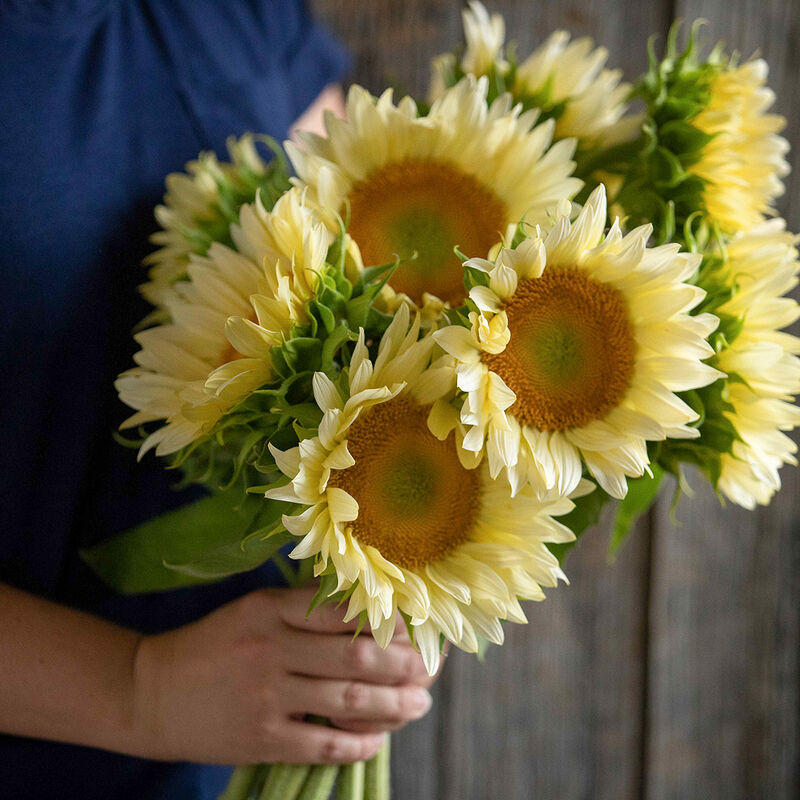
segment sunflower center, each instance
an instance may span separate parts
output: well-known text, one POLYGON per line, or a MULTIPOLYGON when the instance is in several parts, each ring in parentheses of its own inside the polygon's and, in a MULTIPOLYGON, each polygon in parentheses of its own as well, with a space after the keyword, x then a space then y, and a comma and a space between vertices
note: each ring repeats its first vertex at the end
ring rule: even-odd
POLYGON ((456 246, 469 255, 485 257, 492 246, 499 241, 508 220, 505 204, 474 177, 447 163, 434 161, 409 160, 382 166, 366 179, 354 185, 350 193, 350 233, 358 244, 365 264, 372 265, 392 262, 396 256, 405 259, 417 253, 416 259, 402 263, 392 276, 391 285, 397 291, 407 293, 416 303, 421 303, 423 293, 428 292, 454 305, 462 305, 466 294, 463 284, 463 267, 452 249, 456 246))
POLYGON ((483 354, 483 360, 518 396, 510 412, 523 423, 541 430, 561 430, 582 427, 594 420, 603 418, 622 401, 632 378, 636 352, 636 345, 624 297, 613 287, 596 281, 577 269, 548 268, 539 279, 520 280, 516 293, 504 304, 511 336, 509 344, 501 354, 483 354))
POLYGON ((459 462, 452 437, 442 443, 427 428, 428 408, 419 406, 405 395, 373 407, 358 418, 348 431, 348 447, 355 461, 351 468, 332 471, 329 485, 345 489, 359 504, 359 516, 353 523, 353 533, 361 544, 375 547, 385 558, 401 567, 414 570, 441 559, 450 551, 467 540, 473 528, 480 504, 480 479, 477 470, 466 470, 459 462))

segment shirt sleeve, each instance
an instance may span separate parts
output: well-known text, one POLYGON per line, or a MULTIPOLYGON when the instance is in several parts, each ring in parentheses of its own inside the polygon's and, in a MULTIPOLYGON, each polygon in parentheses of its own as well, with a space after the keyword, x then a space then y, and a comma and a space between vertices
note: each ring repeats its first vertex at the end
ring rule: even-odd
POLYGON ((351 59, 349 54, 337 39, 318 21, 312 17, 305 2, 299 2, 297 6, 297 20, 298 34, 295 47, 288 52, 287 67, 290 82, 293 87, 293 109, 295 118, 299 117, 311 104, 323 89, 329 84, 342 81, 351 67, 351 59))

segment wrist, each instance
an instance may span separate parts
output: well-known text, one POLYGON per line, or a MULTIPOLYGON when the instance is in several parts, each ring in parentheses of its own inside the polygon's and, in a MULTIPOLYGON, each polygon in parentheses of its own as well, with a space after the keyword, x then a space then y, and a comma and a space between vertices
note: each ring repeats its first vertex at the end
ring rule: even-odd
POLYGON ((129 752, 142 757, 159 760, 177 760, 180 754, 171 753, 159 710, 163 694, 162 655, 163 636, 139 635, 131 654, 130 683, 126 703, 125 726, 129 743, 129 752))

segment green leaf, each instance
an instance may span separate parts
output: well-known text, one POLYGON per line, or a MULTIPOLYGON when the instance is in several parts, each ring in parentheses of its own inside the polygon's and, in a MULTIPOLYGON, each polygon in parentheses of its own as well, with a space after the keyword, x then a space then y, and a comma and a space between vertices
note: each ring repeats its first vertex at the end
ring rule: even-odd
POLYGON ((81 557, 108 586, 124 594, 155 592, 202 583, 208 583, 210 579, 175 571, 164 564, 186 564, 217 548, 233 542, 240 543, 258 514, 263 509, 264 499, 219 493, 169 512, 80 552, 81 557))
POLYGON ((183 575, 207 581, 215 581, 231 575, 253 570, 274 556, 282 546, 294 538, 288 533, 282 534, 278 533, 267 538, 251 538, 222 545, 207 552, 195 559, 184 563, 165 563, 165 567, 183 575))
POLYGON ((649 508, 655 500, 658 494, 664 474, 664 471, 655 464, 651 465, 653 477, 647 475, 637 478, 628 480, 628 490, 626 496, 618 503, 614 525, 609 546, 609 558, 614 559, 622 543, 639 516, 649 508))

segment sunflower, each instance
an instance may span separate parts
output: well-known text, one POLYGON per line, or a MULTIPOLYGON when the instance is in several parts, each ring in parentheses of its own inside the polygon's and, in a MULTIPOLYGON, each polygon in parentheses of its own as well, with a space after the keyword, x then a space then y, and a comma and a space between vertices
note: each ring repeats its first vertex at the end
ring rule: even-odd
POLYGON ((172 287, 175 282, 186 277, 191 254, 206 255, 213 240, 226 242, 233 212, 229 205, 254 199, 257 189, 272 177, 280 180, 281 164, 264 162, 256 147, 257 137, 247 134, 238 139, 230 137, 227 142, 231 162, 220 162, 213 152, 204 152, 187 164, 185 173, 173 173, 167 176, 164 203, 155 208, 155 217, 162 229, 151 236, 151 242, 161 246, 144 260, 144 265, 150 265, 147 282, 140 287, 141 294, 156 307, 163 307, 168 300, 176 298, 172 287))
POLYGON ((402 306, 381 340, 375 362, 370 360, 362 332, 344 379, 335 384, 321 372, 314 376, 314 396, 323 416, 317 435, 284 452, 271 448, 279 469, 291 479, 287 486, 267 490, 267 497, 300 504, 302 512, 282 518, 287 530, 301 539, 290 555, 298 559, 314 557, 316 574, 334 570, 339 583, 335 590, 350 594, 346 620, 365 613, 377 642, 385 648, 391 639, 398 610, 407 617, 430 674, 438 668, 440 634, 467 651, 476 651, 479 637, 502 643, 501 620, 526 621, 518 599, 543 599, 542 586, 554 586, 563 573, 544 542, 564 542, 575 538, 570 530, 551 518, 573 509, 570 499, 554 495, 541 500, 530 491, 511 498, 506 484, 491 479, 485 467, 469 470, 462 465, 452 436, 441 440, 432 434, 427 423, 434 400, 451 381, 451 372, 430 364, 433 342, 430 336, 419 341, 420 317, 409 327, 408 309, 402 306))
POLYGON ((784 295, 797 285, 798 264, 795 236, 785 231, 785 221, 777 219, 762 223, 751 231, 736 236, 727 245, 727 268, 730 280, 737 287, 733 297, 717 309, 717 313, 742 319, 742 329, 732 343, 718 354, 716 365, 730 375, 727 398, 733 409, 727 414, 741 440, 733 442, 733 453, 723 454, 718 488, 732 501, 748 509, 768 502, 781 485, 778 470, 785 463, 795 464, 796 445, 785 433, 800 424, 800 410, 792 403, 794 395, 800 393, 800 339, 782 330, 800 317, 798 303, 784 295))
POLYGON ((673 393, 708 385, 722 374, 700 360, 714 355, 706 339, 718 323, 713 314, 688 315, 706 293, 683 282, 697 269, 700 257, 678 252, 678 245, 645 247, 652 228, 646 225, 623 236, 616 222, 605 237, 606 201, 603 185, 595 190, 573 224, 565 212, 546 236, 527 239, 514 249, 502 249, 494 263, 474 258, 466 266, 486 273, 486 285, 473 286, 469 296, 479 311, 470 313, 471 328, 451 325, 433 334, 440 345, 457 360, 457 385, 465 394, 460 420, 469 427, 462 445, 474 453, 487 455, 492 477, 505 469, 515 493, 528 483, 541 491, 571 492, 582 477, 582 460, 605 491, 618 499, 627 493, 626 477, 641 476, 648 468, 647 442, 668 437, 695 438, 697 414, 673 393))
POLYGON ((311 199, 349 219, 349 233, 359 246, 364 264, 375 265, 406 259, 391 277, 391 288, 421 306, 431 295, 456 306, 465 300, 460 260, 453 254, 454 245, 472 254, 487 254, 509 226, 524 218, 535 223, 560 200, 574 196, 582 182, 572 177, 574 142, 566 140, 551 147, 552 121, 534 127, 537 112, 521 113, 505 95, 487 107, 487 80, 467 78, 438 98, 426 116, 420 117, 413 99, 407 97, 394 106, 390 90, 377 99, 358 86, 351 87, 347 102, 347 121, 329 115, 326 119, 328 138, 301 133, 303 147, 286 144, 299 178, 297 184, 308 187, 311 199))
POLYGON ((433 77, 429 94, 435 100, 462 74, 488 75, 526 108, 539 108, 546 115, 556 120, 554 139, 574 137, 585 147, 606 146, 631 139, 637 133, 641 122, 641 117, 624 117, 632 87, 626 83, 621 83, 622 70, 604 69, 609 52, 603 47, 595 48, 591 38, 583 38, 570 42, 570 34, 562 30, 556 31, 521 64, 512 64, 503 58, 505 26, 501 14, 489 14, 480 2, 472 0, 462 14, 466 46, 461 60, 457 63, 454 54, 441 55, 433 61, 433 77))
POLYGON ((778 135, 787 123, 782 116, 765 113, 774 101, 774 93, 765 86, 769 65, 762 59, 755 59, 739 66, 730 64, 719 70, 710 83, 708 105, 690 121, 694 127, 713 137, 704 147, 699 160, 686 169, 704 180, 704 204, 707 215, 727 233, 748 230, 760 222, 763 214, 774 214, 773 200, 785 191, 781 179, 790 170, 785 158, 789 146, 787 141, 778 135))
POLYGON ((462 10, 462 19, 466 43, 465 51, 461 61, 461 68, 465 74, 482 75, 487 74, 493 69, 506 69, 507 65, 502 58, 502 53, 505 36, 505 24, 502 15, 498 14, 489 15, 485 7, 476 0, 471 0, 467 9, 462 10))
POLYGON ((148 436, 141 448, 140 457, 155 446, 157 456, 172 454, 212 430, 223 413, 271 378, 270 347, 281 344, 293 326, 305 320, 305 303, 313 294, 318 274, 323 268, 333 236, 294 188, 281 198, 270 213, 258 201, 242 208, 240 222, 232 232, 240 252, 215 242, 205 256, 192 256, 187 267, 188 280, 176 282, 165 306, 171 320, 134 335, 141 349, 134 357, 138 366, 122 374, 115 384, 122 400, 138 412, 124 422, 122 429, 163 420, 164 424, 148 436))
POLYGON ((515 96, 535 97, 547 107, 555 109, 561 106, 563 111, 558 110, 554 138, 575 137, 584 145, 592 146, 600 144, 606 146, 629 139, 638 128, 641 120, 637 117, 622 118, 628 108, 627 99, 633 87, 621 81, 622 71, 603 68, 609 53, 605 47, 595 47, 592 39, 585 37, 570 42, 570 34, 561 30, 552 33, 545 42, 518 66, 512 90, 515 96))

